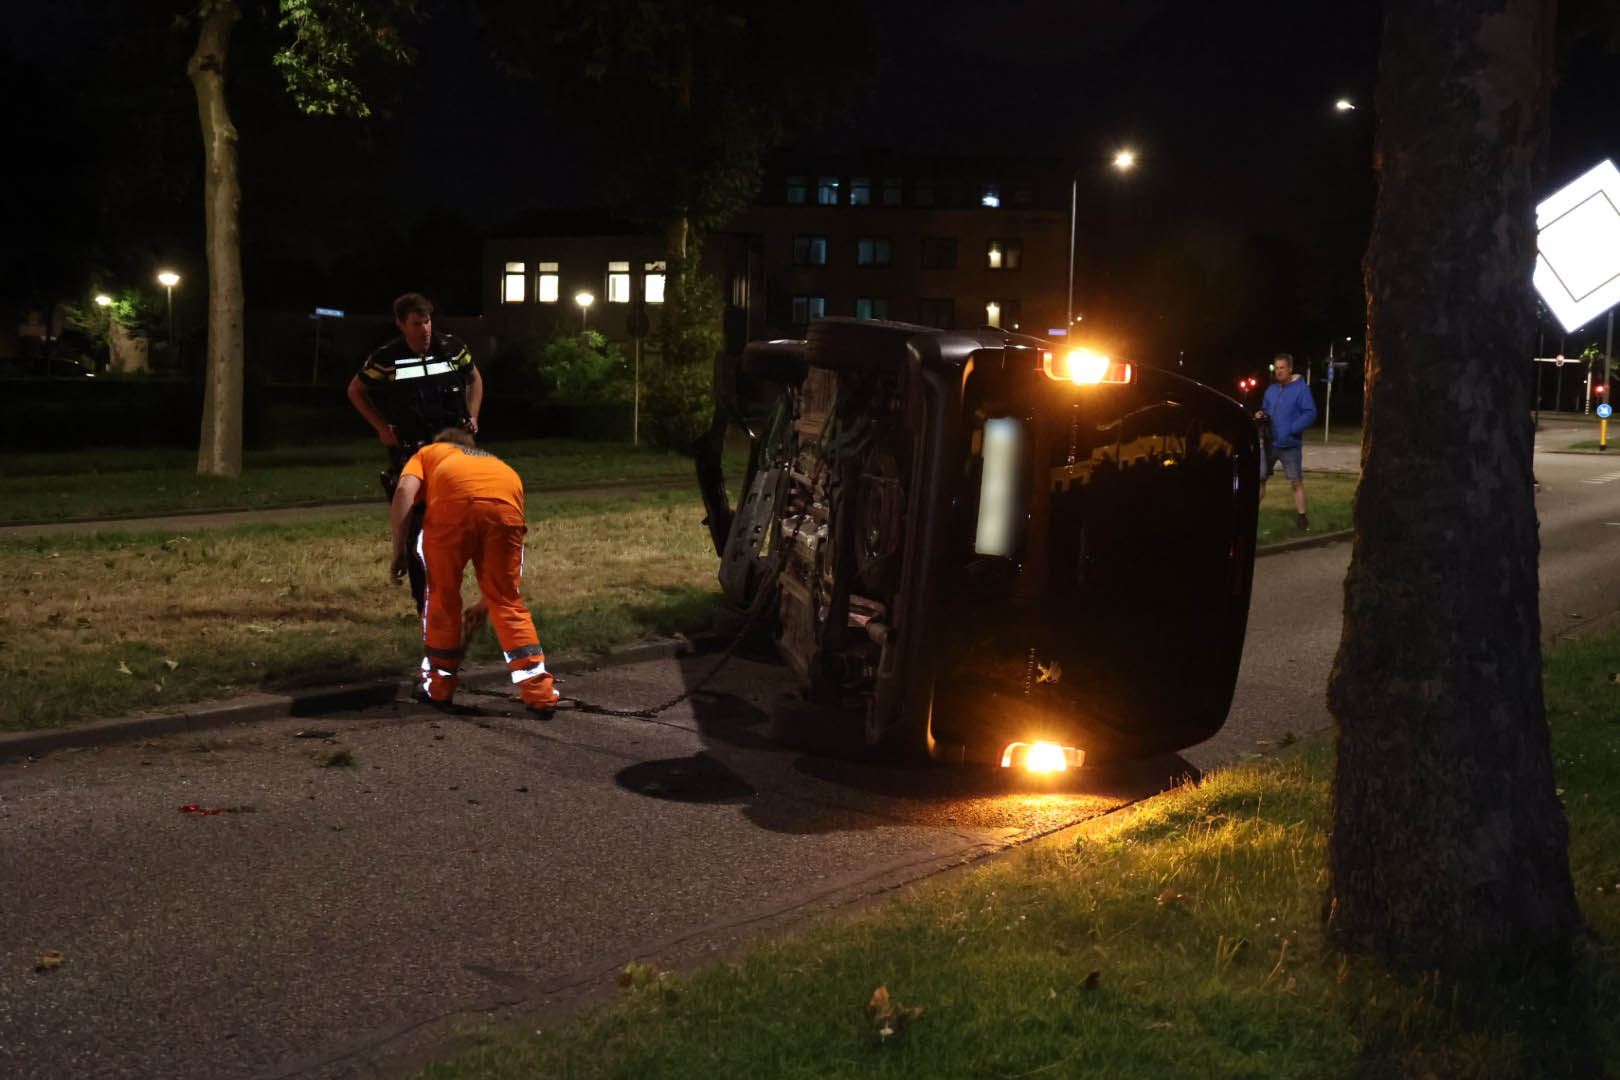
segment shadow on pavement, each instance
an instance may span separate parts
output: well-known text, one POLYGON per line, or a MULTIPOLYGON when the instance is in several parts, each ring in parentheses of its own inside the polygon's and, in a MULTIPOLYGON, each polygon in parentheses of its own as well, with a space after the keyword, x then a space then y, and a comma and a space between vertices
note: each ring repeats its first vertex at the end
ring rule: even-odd
MULTIPOLYGON (((780 710, 774 715, 732 692, 701 690, 690 697, 693 718, 705 748, 691 755, 639 762, 622 768, 614 778, 623 789, 646 797, 686 803, 736 803, 751 822, 771 831, 800 835, 900 825, 1041 832, 1105 812, 1201 777, 1197 768, 1177 754, 1087 767, 1048 777, 985 767, 889 763, 869 758, 857 732, 824 729, 809 733, 783 724, 780 710)), ((684 665, 687 679, 707 672, 707 665, 684 665)))

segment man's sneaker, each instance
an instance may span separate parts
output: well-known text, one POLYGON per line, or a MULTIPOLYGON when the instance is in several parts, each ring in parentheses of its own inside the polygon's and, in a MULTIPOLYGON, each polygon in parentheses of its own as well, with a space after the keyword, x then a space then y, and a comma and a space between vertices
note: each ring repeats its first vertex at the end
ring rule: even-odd
POLYGON ((1309 531, 1308 517, 1305 513, 1296 514, 1297 520, 1297 526, 1300 531, 1304 532, 1309 531))

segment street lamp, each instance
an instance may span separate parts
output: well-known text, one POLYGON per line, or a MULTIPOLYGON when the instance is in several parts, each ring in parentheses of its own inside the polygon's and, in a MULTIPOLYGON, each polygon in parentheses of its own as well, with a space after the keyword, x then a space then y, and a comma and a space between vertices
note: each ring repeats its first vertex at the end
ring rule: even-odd
MULTIPOLYGON (((1075 258, 1078 181, 1078 172, 1071 177, 1071 193, 1068 292, 1067 299, 1065 329, 1067 340, 1072 334, 1072 328, 1076 320, 1073 311, 1074 274, 1075 258)), ((1128 147, 1117 150, 1112 160, 1112 166, 1121 173, 1129 172, 1136 164, 1136 153, 1128 147)))
POLYGON ((1343 113, 1356 110, 1356 106, 1349 100, 1345 98, 1340 98, 1335 102, 1334 107, 1338 112, 1343 113))
POLYGON ((580 308, 582 317, 582 332, 588 329, 588 309, 594 301, 594 297, 590 292, 582 291, 575 295, 574 299, 576 303, 580 308))
POLYGON ((174 363, 175 341, 172 302, 172 291, 174 286, 180 282, 180 275, 168 270, 158 272, 157 281, 166 288, 167 296, 168 328, 170 363, 174 363))

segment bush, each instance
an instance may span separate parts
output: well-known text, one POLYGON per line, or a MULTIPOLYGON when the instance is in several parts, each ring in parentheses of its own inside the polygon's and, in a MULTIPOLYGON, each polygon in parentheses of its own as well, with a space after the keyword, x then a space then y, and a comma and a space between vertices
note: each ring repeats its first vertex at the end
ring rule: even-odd
POLYGON ((548 340, 535 337, 520 338, 501 348, 488 360, 486 373, 503 395, 521 397, 540 403, 574 406, 600 406, 626 404, 631 398, 632 371, 620 348, 593 330, 580 334, 563 333, 548 340))
POLYGON ((663 321, 658 337, 661 358, 649 371, 643 412, 650 437, 657 446, 691 455, 697 439, 707 431, 713 414, 713 366, 724 345, 722 322, 723 302, 715 281, 687 264, 672 264, 663 321))

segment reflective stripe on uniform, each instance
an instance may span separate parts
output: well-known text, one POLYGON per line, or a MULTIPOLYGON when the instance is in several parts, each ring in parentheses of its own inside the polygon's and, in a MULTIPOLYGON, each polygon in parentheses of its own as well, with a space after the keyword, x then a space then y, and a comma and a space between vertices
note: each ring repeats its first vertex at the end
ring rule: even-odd
POLYGON ((542 662, 532 667, 513 671, 511 675, 511 680, 515 684, 524 682, 535 677, 548 674, 542 662))
POLYGON ((543 663, 544 657, 543 647, 538 643, 525 645, 511 651, 503 652, 503 656, 506 663, 510 664, 514 661, 530 657, 538 656, 543 663))

